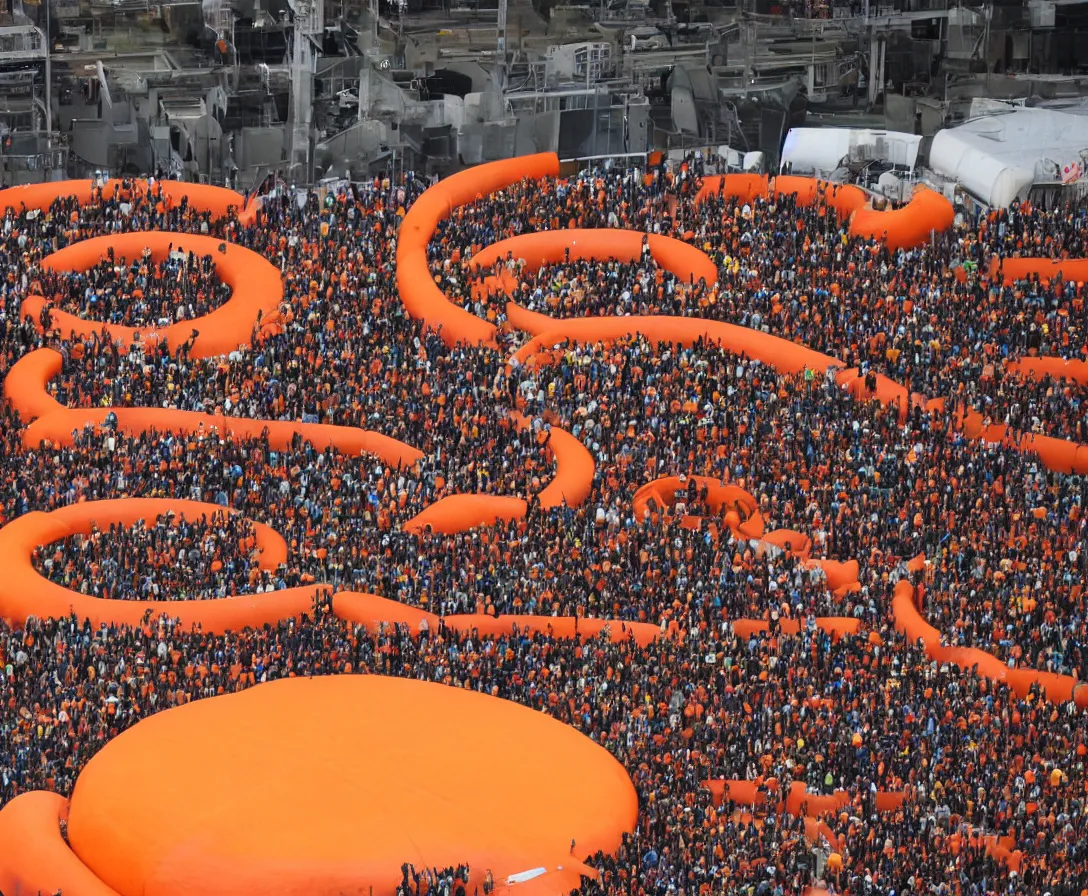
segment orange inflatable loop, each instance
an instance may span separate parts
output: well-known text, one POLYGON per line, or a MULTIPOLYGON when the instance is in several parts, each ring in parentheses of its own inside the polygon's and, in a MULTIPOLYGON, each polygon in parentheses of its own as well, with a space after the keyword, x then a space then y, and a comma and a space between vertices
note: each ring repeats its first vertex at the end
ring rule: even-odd
MULTIPOLYGON (((18 186, 0 190, 0 217, 9 211, 19 214, 23 209, 47 211, 57 199, 75 198, 81 206, 91 204, 98 195, 107 200, 115 198, 126 199, 149 195, 151 187, 148 181, 141 179, 128 181, 127 189, 122 180, 110 179, 100 190, 90 179, 45 182, 18 186)), ((159 194, 173 207, 185 202, 191 208, 212 214, 216 219, 234 215, 243 226, 255 222, 260 205, 260 201, 251 201, 247 207, 245 197, 235 191, 218 186, 163 180, 154 183, 154 193, 159 194)))
POLYGON ((72 794, 68 825, 70 848, 90 871, 120 896, 230 896, 256 892, 269 896, 393 896, 406 858, 421 868, 465 862, 472 869, 467 890, 481 887, 486 869, 499 881, 543 867, 562 887, 576 887, 584 856, 614 852, 637 820, 637 796, 626 770, 603 748, 568 725, 526 707, 467 689, 376 674, 281 679, 237 693, 200 700, 152 715, 108 742, 82 770, 72 794), (132 781, 155 781, 154 787, 133 787, 132 781), (316 749, 313 731, 322 733, 316 749))
POLYGON ((872 207, 869 194, 855 185, 831 183, 808 177, 781 175, 772 178, 747 174, 733 174, 704 178, 695 201, 700 202, 711 196, 719 195, 745 202, 761 197, 794 196, 799 204, 806 206, 822 202, 833 208, 841 219, 849 220, 849 234, 855 237, 885 242, 890 249, 912 248, 931 241, 933 234, 951 229, 954 219, 954 210, 950 202, 940 194, 922 185, 916 186, 910 202, 899 208, 880 211, 872 207))
MULTIPOLYGON (((326 586, 305 586, 257 594, 206 600, 154 601, 107 600, 72 591, 43 577, 32 563, 35 549, 74 535, 90 533, 93 525, 103 529, 112 524, 131 526, 140 519, 149 523, 170 511, 191 521, 228 511, 218 505, 175 499, 126 498, 111 500, 82 502, 49 512, 33 512, 20 516, 0 529, 0 555, 5 574, 0 578, 0 617, 22 625, 31 617, 60 619, 74 613, 79 619, 88 619, 95 628, 103 624, 138 626, 149 611, 154 618, 164 613, 179 620, 184 630, 196 626, 213 633, 258 626, 312 613, 315 596, 326 586)), ((287 561, 287 546, 283 538, 264 524, 254 524, 260 569, 274 570, 287 561)))
MULTIPOLYGON (((165 327, 128 327, 83 318, 50 307, 51 325, 66 339, 87 340, 103 331, 126 348, 136 342, 147 344, 164 340, 173 351, 183 345, 198 331, 190 351, 191 357, 202 358, 227 354, 249 343, 258 320, 267 325, 277 319, 284 294, 279 269, 252 250, 211 237, 178 233, 146 232, 104 236, 76 243, 49 256, 41 262, 44 268, 53 271, 84 271, 100 263, 111 248, 118 260, 135 261, 149 248, 153 262, 159 262, 168 257, 171 251, 191 252, 199 256, 211 256, 220 279, 231 287, 232 294, 226 303, 202 317, 178 322, 165 327)), ((39 326, 43 308, 49 303, 41 296, 29 296, 23 302, 20 313, 24 318, 28 316, 39 326)))
POLYGON ((921 642, 928 655, 937 662, 952 664, 964 670, 975 670, 985 678, 998 682, 1004 682, 1021 698, 1027 695, 1033 686, 1039 686, 1046 699, 1054 703, 1074 702, 1079 708, 1088 708, 1088 685, 1071 676, 1035 670, 1011 668, 995 656, 978 648, 949 647, 942 644, 940 632, 927 622, 917 606, 915 588, 908 580, 902 579, 894 587, 892 602, 892 618, 895 629, 914 643, 921 642))
POLYGON ((439 223, 458 207, 526 178, 538 179, 557 176, 559 172, 559 159, 554 153, 544 153, 489 163, 462 171, 435 184, 413 203, 402 221, 397 239, 396 275, 399 294, 409 315, 422 321, 430 328, 437 331, 447 344, 466 343, 495 347, 496 327, 452 303, 435 282, 428 265, 428 247, 439 223))
POLYGON ((718 269, 708 256, 698 248, 672 237, 655 234, 644 234, 634 230, 599 228, 542 231, 515 236, 487 246, 469 261, 478 270, 490 270, 499 262, 511 257, 524 262, 529 271, 536 271, 546 265, 582 261, 609 261, 636 262, 641 260, 644 240, 648 242, 651 255, 660 267, 671 272, 682 282, 715 284, 718 279, 718 269))

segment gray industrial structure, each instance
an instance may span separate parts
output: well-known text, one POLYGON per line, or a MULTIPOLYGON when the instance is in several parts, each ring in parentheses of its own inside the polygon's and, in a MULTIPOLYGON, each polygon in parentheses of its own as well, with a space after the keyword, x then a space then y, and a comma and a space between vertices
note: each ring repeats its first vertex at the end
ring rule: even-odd
POLYGON ((1078 99, 1088 62, 1088 3, 1051 0, 978 7, 948 6, 945 0, 905 0, 879 7, 874 0, 748 0, 742 8, 697 0, 600 0, 577 6, 525 0, 84 0, 0 1, 0 179, 4 185, 75 176, 148 173, 248 188, 273 171, 291 183, 306 184, 404 169, 443 174, 465 165, 531 152, 554 151, 564 160, 643 158, 652 151, 708 150, 726 167, 776 168, 790 128, 820 126, 880 128, 920 135, 922 158, 934 133, 969 116, 981 96, 1035 103, 1078 99))

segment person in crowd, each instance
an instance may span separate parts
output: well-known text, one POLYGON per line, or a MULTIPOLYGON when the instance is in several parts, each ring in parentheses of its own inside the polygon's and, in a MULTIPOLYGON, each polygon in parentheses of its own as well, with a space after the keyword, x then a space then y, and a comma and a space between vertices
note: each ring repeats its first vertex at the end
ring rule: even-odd
MULTIPOLYGON (((70 793, 83 766, 112 737, 156 711, 288 676, 375 672, 468 687, 545 711, 602 744, 628 769, 639 795, 640 819, 615 855, 591 856, 585 896, 797 893, 814 884, 845 894, 1083 894, 1088 888, 1087 729, 1082 711, 936 661, 898 632, 890 604, 895 583, 913 574, 923 612, 949 645, 979 647, 1013 666, 1085 677, 1085 483, 1005 444, 965 438, 965 407, 1020 431, 1082 440, 1081 386, 1069 379, 1024 377, 1014 363, 1038 355, 1084 357, 1080 284, 1002 283, 989 277, 989 257, 1082 251, 1085 208, 1048 212, 1023 204, 908 251, 853 238, 827 206, 700 195, 700 162, 670 168, 600 170, 545 182, 523 182, 457 210, 431 243, 432 270, 453 301, 501 325, 508 300, 548 314, 674 314, 722 319, 797 341, 946 403, 927 412, 856 399, 829 377, 782 373, 715 344, 681 346, 638 338, 560 348, 550 366, 517 368, 506 360, 518 334, 504 333, 501 351, 446 344, 408 317, 395 291, 395 234, 420 185, 382 180, 332 196, 266 198, 253 226, 204 214, 133 185, 80 206, 65 199, 38 217, 11 211, 0 222, 0 372, 42 345, 62 351, 63 369, 48 387, 61 404, 84 407, 156 406, 234 416, 365 426, 420 448, 425 459, 400 469, 297 439, 278 451, 264 438, 222 439, 213 427, 184 435, 84 429, 70 446, 22 446, 23 421, 9 406, 0 411, 0 522, 85 501, 135 495, 204 501, 237 512, 196 519, 158 518, 41 546, 35 561, 52 582, 108 599, 217 597, 314 584, 315 605, 306 619, 221 635, 181 627, 165 607, 136 626, 98 626, 74 617, 0 625, 0 804, 31 788, 70 793), (127 321, 189 317, 223 299, 202 259, 116 261, 76 276, 48 274, 46 256, 82 238, 147 228, 207 234, 257 250, 284 272, 283 327, 222 358, 193 359, 186 346, 119 346, 103 335, 76 343, 53 323, 21 318, 22 299, 42 293, 58 308, 127 321), (652 260, 555 263, 530 273, 513 258, 478 272, 469 261, 487 243, 523 232, 572 226, 628 227, 688 240, 708 252, 721 271, 716 283, 683 283, 652 260), (336 617, 317 584, 377 594, 437 613, 572 615, 661 624, 662 637, 642 648, 629 638, 561 639, 522 627, 508 634, 352 624, 336 617), (592 493, 580 507, 531 508, 524 519, 458 533, 406 533, 403 524, 442 496, 472 491, 533 498, 552 477, 548 430, 560 427, 579 439, 596 461, 592 493), (768 531, 790 529, 809 543, 796 553, 744 534, 699 488, 684 487, 674 504, 636 513, 634 493, 662 476, 706 477, 748 492, 768 531), (841 808, 808 820, 771 800, 742 806, 707 781, 754 780, 768 796, 802 783, 812 795, 843 792, 841 808), (285 566, 263 572, 252 552, 254 521, 271 526, 290 547, 285 566), (834 588, 814 560, 858 561, 858 582, 834 588), (994 833, 1023 855, 1015 868, 983 847, 977 835, 994 833), (823 618, 849 619, 857 630, 832 635, 823 618), (877 794, 903 794, 894 809, 877 807, 877 794), (923 554, 923 572, 908 574, 906 561, 923 554)), ((401 891, 463 895, 470 869, 418 870, 405 864, 401 891)))

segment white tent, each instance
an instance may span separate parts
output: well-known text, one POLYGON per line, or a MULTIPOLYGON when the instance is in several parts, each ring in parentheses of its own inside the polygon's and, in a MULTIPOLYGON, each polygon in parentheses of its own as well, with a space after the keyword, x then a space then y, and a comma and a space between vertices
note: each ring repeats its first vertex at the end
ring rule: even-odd
POLYGON ((788 163, 796 174, 826 175, 838 168, 844 158, 880 160, 911 169, 915 167, 921 137, 903 132, 868 129, 836 128, 790 128, 783 146, 781 164, 784 171, 788 163))
POLYGON ((1013 111, 974 119, 957 127, 941 130, 934 137, 930 151, 930 166, 935 172, 954 179, 981 202, 994 207, 1006 207, 1017 198, 1025 198, 1033 185, 1039 183, 1074 183, 1083 177, 1088 150, 1088 118, 1049 109, 1024 108, 1013 111))

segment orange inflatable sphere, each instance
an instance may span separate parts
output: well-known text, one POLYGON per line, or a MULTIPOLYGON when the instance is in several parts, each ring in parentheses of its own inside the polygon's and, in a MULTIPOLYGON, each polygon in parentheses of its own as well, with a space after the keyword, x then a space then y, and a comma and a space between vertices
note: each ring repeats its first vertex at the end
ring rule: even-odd
POLYGON ((369 675, 282 679, 241 693, 202 700, 149 717, 108 743, 84 768, 72 795, 68 831, 71 848, 93 873, 122 896, 225 896, 247 892, 271 896, 387 896, 395 891, 405 861, 419 868, 467 863, 471 868, 470 893, 489 869, 497 882, 517 873, 544 869, 568 890, 577 886, 579 859, 598 850, 614 851, 637 820, 637 797, 626 771, 608 752, 572 728, 524 706, 475 692, 431 683, 369 675))

